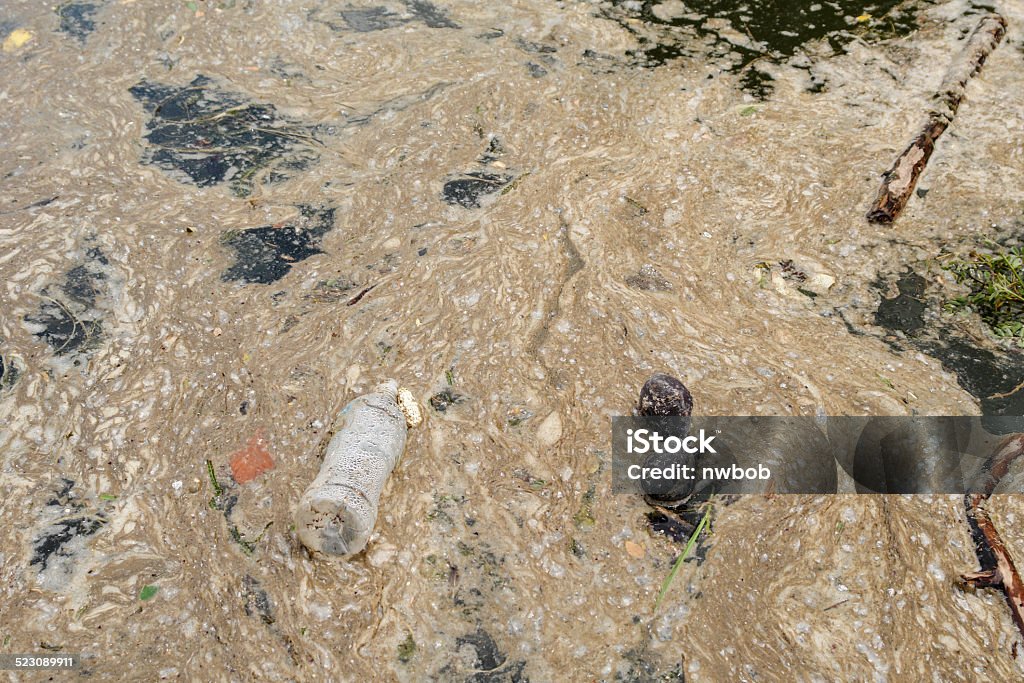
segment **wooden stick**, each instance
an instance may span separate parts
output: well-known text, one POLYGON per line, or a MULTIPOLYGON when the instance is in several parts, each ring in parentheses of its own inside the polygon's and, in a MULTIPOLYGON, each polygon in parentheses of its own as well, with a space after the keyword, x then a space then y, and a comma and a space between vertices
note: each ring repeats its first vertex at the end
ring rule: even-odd
POLYGON ((963 582, 971 587, 990 587, 1002 589, 1014 621, 1024 637, 1024 584, 988 513, 980 504, 988 497, 981 494, 967 494, 965 498, 965 506, 981 569, 979 572, 973 572, 962 575, 963 582))
POLYGON ((936 141, 951 123, 964 96, 966 84, 981 68, 987 57, 998 45, 1005 33, 1007 21, 999 14, 990 14, 981 19, 959 55, 948 70, 940 88, 933 97, 933 106, 922 129, 885 174, 878 194, 866 217, 869 221, 877 223, 891 223, 904 208, 916 185, 918 179, 933 152, 936 141))

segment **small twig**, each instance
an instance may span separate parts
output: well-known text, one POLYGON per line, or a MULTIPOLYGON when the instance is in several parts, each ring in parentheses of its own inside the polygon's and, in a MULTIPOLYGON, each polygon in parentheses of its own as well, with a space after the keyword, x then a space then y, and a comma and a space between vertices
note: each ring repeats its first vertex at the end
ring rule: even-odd
POLYGON ((353 298, 347 302, 346 306, 351 306, 357 303, 369 292, 377 286, 377 284, 373 284, 365 288, 353 298))
POLYGON ((826 612, 844 604, 849 602, 850 598, 846 598, 835 603, 823 609, 822 612, 826 612))

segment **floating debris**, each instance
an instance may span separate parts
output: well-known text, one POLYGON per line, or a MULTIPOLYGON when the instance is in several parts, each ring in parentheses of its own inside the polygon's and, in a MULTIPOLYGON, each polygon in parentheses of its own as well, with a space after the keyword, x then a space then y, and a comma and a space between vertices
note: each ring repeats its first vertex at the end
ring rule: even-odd
POLYGON ((99 8, 97 4, 85 2, 86 3, 69 2, 58 6, 55 10, 60 20, 59 30, 77 39, 84 45, 87 38, 96 28, 94 18, 99 8))
POLYGON ((981 19, 947 72, 938 90, 932 99, 933 103, 925 124, 887 171, 883 175, 883 181, 876 197, 866 216, 869 221, 877 223, 891 223, 897 218, 911 197, 920 175, 924 170, 934 150, 937 141, 953 120, 961 102, 965 96, 967 83, 978 73, 989 55, 998 46, 1006 32, 1007 22, 1000 14, 989 14, 981 19))
POLYGON ((398 390, 396 399, 399 407, 406 419, 407 425, 410 429, 416 427, 422 422, 422 413, 418 404, 410 390, 401 386, 398 390))
POLYGON ((445 412, 451 407, 465 402, 469 399, 465 396, 454 392, 449 388, 446 388, 441 391, 433 395, 429 400, 431 407, 437 412, 445 412))
POLYGON ((143 81, 129 89, 151 115, 145 138, 152 146, 144 155, 143 161, 168 171, 179 171, 200 188, 229 181, 233 193, 239 196, 248 196, 259 173, 271 166, 276 170, 266 181, 276 181, 287 177, 286 170, 303 170, 320 159, 312 147, 321 143, 314 136, 315 130, 279 114, 273 105, 246 103, 243 97, 218 89, 208 77, 199 74, 188 86, 173 86, 143 81))
POLYGON ((267 441, 262 430, 258 430, 248 441, 245 447, 234 453, 230 458, 229 463, 233 478, 238 484, 244 484, 253 480, 261 474, 273 468, 274 463, 267 448, 267 441))
POLYGON ((629 287, 643 291, 672 291, 672 284, 667 280, 650 264, 644 264, 638 272, 627 277, 625 281, 629 287))
POLYGON ((683 562, 687 559, 691 552, 697 544, 702 532, 708 524, 713 508, 709 504, 701 520, 689 538, 684 549, 675 562, 669 574, 663 582, 654 607, 655 612, 659 608, 667 594, 669 588, 683 562))
POLYGON ((34 36, 31 32, 25 29, 18 28, 10 32, 4 39, 2 43, 2 52, 12 52, 20 48, 32 40, 34 36))
POLYGON ((465 173, 463 177, 447 181, 443 188, 443 197, 445 202, 451 205, 457 205, 469 209, 480 208, 482 198, 497 192, 513 180, 513 176, 488 172, 474 171, 465 173))
POLYGON ((941 265, 943 269, 953 274, 958 284, 967 285, 970 291, 966 295, 950 299, 944 307, 951 312, 974 310, 997 338, 1014 339, 1018 346, 1024 347, 1024 247, 1003 247, 996 243, 990 243, 991 253, 973 251, 967 259, 949 259, 941 265))
POLYGON ((403 641, 398 646, 398 661, 404 664, 410 662, 416 651, 417 646, 412 634, 410 632, 403 641))
POLYGON ((347 557, 363 551, 377 522, 379 502, 385 483, 401 457, 405 447, 408 428, 406 418, 396 401, 398 389, 396 381, 381 383, 374 392, 355 398, 339 414, 339 428, 328 444, 319 473, 304 493, 295 511, 295 527, 301 542, 312 551, 340 557, 347 557))
POLYGON ((320 239, 334 227, 335 209, 299 205, 302 221, 298 226, 288 225, 268 226, 228 232, 221 238, 224 244, 233 248, 236 253, 236 262, 221 275, 224 281, 240 281, 248 283, 267 284, 275 282, 285 276, 296 263, 323 252, 319 247, 320 239))

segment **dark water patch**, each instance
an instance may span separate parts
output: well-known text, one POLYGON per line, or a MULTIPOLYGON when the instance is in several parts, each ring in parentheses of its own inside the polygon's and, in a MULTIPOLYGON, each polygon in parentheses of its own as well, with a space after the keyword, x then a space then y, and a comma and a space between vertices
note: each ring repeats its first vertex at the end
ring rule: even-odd
POLYGON ((72 2, 59 5, 55 10, 59 18, 59 30, 77 39, 84 44, 87 38, 96 28, 94 18, 100 6, 93 3, 82 3, 72 2))
POLYGON ((525 64, 527 70, 531 77, 537 78, 541 78, 548 75, 548 69, 556 65, 558 60, 553 56, 557 51, 556 47, 548 45, 524 40, 520 38, 516 41, 516 45, 522 50, 534 56, 534 61, 530 61, 525 64))
POLYGON ((360 8, 349 6, 338 10, 333 14, 322 18, 316 13, 311 14, 312 19, 326 25, 336 31, 349 30, 362 33, 381 31, 398 27, 414 22, 420 22, 430 28, 444 28, 459 29, 459 25, 451 20, 443 9, 424 0, 407 0, 403 3, 404 9, 398 9, 396 4, 360 8))
POLYGON ((129 89, 151 115, 145 138, 151 146, 145 153, 143 161, 170 172, 180 172, 198 187, 207 187, 229 181, 233 194, 248 197, 259 172, 269 168, 274 171, 267 183, 290 177, 289 171, 302 171, 320 159, 313 146, 321 144, 315 136, 317 128, 304 125, 278 113, 272 104, 247 103, 241 96, 218 89, 209 78, 199 75, 188 86, 174 86, 144 81, 129 89))
POLYGON ((45 515, 56 520, 43 527, 33 538, 29 567, 37 567, 40 575, 44 575, 43 585, 51 590, 65 584, 75 571, 77 559, 84 549, 87 539, 95 534, 108 520, 102 512, 90 513, 85 510, 85 506, 73 492, 75 482, 63 477, 53 498, 48 501, 44 510, 45 515))
POLYGON ((523 673, 525 661, 509 662, 507 656, 488 632, 481 627, 456 639, 453 661, 444 667, 439 673, 442 680, 463 680, 467 683, 528 683, 529 679, 523 673), (458 675, 468 673, 464 679, 458 675))
POLYGON ((410 12, 418 19, 431 28, 446 28, 459 29, 459 25, 449 19, 446 12, 440 8, 424 0, 407 0, 406 4, 410 12))
POLYGON ((740 81, 741 88, 746 92, 752 95, 757 99, 763 101, 768 99, 774 89, 773 78, 770 74, 756 68, 750 68, 743 72, 740 81))
MULTIPOLYGON (((689 0, 685 3, 663 2, 659 0, 613 0, 603 13, 637 37, 642 47, 631 54, 638 66, 655 67, 681 57, 701 57, 708 61, 724 61, 730 71, 739 71, 756 59, 765 58, 782 61, 796 54, 809 42, 825 39, 837 53, 855 38, 871 42, 908 34, 917 28, 915 13, 917 3, 898 0, 878 0, 866 3, 850 0, 823 2, 815 0, 768 0, 752 4, 743 0, 689 0)), ((771 92, 771 79, 765 72, 753 69, 744 78, 743 86, 754 95, 764 98, 771 92)))
POLYGON ((557 48, 553 46, 525 40, 525 39, 520 38, 516 40, 516 45, 521 49, 529 53, 536 54, 553 54, 557 52, 557 48))
POLYGON ((236 262, 222 276, 225 281, 243 281, 249 283, 269 284, 279 279, 288 273, 294 263, 323 252, 315 246, 317 239, 309 233, 290 226, 280 227, 266 226, 232 233, 224 241, 236 251, 236 262))
POLYGON ((236 262, 222 274, 223 281, 239 281, 247 283, 267 284, 275 282, 286 275, 296 263, 323 252, 319 246, 322 237, 334 227, 335 208, 320 208, 304 205, 300 207, 301 219, 296 225, 267 226, 227 232, 221 241, 236 252, 236 262))
POLYGON ((24 319, 31 331, 50 345, 56 355, 63 355, 75 352, 84 352, 95 348, 101 339, 102 329, 102 315, 97 308, 98 299, 106 293, 108 277, 104 267, 108 265, 108 260, 98 248, 92 248, 86 252, 87 261, 68 270, 61 284, 44 288, 41 293, 42 301, 38 312, 26 315, 24 319))
MULTIPOLYGON (((642 640, 640 645, 627 650, 623 655, 623 660, 615 673, 614 681, 621 683, 685 683, 685 676, 682 670, 682 664, 677 662, 672 668, 665 670, 664 665, 659 663, 661 658, 650 650, 648 640, 642 640)), ((634 623, 639 623, 639 617, 634 617, 634 623)))
POLYGON ((273 614, 273 609, 269 596, 256 579, 246 573, 243 579, 243 589, 244 609, 247 616, 257 616, 267 625, 273 624, 276 620, 273 614))
POLYGON ((480 208, 482 199, 487 196, 496 193, 512 181, 513 177, 509 175, 487 172, 466 172, 463 177, 447 181, 444 185, 442 193, 444 201, 451 205, 456 205, 469 209, 480 208))
POLYGON ((650 530, 656 534, 664 535, 675 543, 685 544, 694 531, 696 527, 677 515, 671 515, 661 511, 651 511, 646 514, 650 530))
MULTIPOLYGON (((875 324, 890 330, 899 330, 909 336, 915 336, 925 328, 924 318, 927 307, 925 299, 926 280, 913 271, 907 270, 899 276, 896 282, 897 294, 890 298, 882 297, 875 316, 875 324)), ((884 287, 885 282, 881 280, 875 283, 878 288, 884 287)))
POLYGON ((530 76, 534 78, 541 78, 548 75, 548 71, 542 66, 533 62, 527 62, 526 65, 527 70, 530 76))
POLYGON ((349 29, 358 32, 370 32, 384 30, 405 24, 410 20, 397 13, 392 11, 384 6, 365 8, 353 8, 341 10, 339 14, 349 29))
POLYGON ((17 381, 22 371, 16 361, 8 355, 4 354, 0 354, 0 392, 12 388, 17 381))
MULTIPOLYGON (((875 324, 894 334, 887 340, 894 349, 901 351, 908 345, 940 361, 944 369, 955 374, 961 387, 980 401, 982 415, 991 417, 1024 415, 1024 353, 1017 349, 1009 349, 993 345, 985 348, 954 324, 950 316, 940 314, 941 295, 929 291, 929 280, 911 270, 897 276, 895 283, 897 294, 891 297, 884 296, 890 285, 884 278, 874 284, 883 292, 875 317, 875 324)), ((1002 431, 999 420, 989 420, 984 423, 990 431, 1002 431)))

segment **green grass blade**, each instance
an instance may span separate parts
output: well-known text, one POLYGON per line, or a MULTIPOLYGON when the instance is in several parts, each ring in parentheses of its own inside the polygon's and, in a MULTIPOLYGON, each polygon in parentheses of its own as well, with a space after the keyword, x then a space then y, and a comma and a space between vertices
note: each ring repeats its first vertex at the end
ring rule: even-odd
POLYGON ((659 608, 683 562, 688 556, 695 545, 700 535, 708 522, 712 506, 709 505, 702 519, 690 537, 683 551, 674 564, 670 572, 664 581, 662 585, 654 607, 655 612, 659 608))

